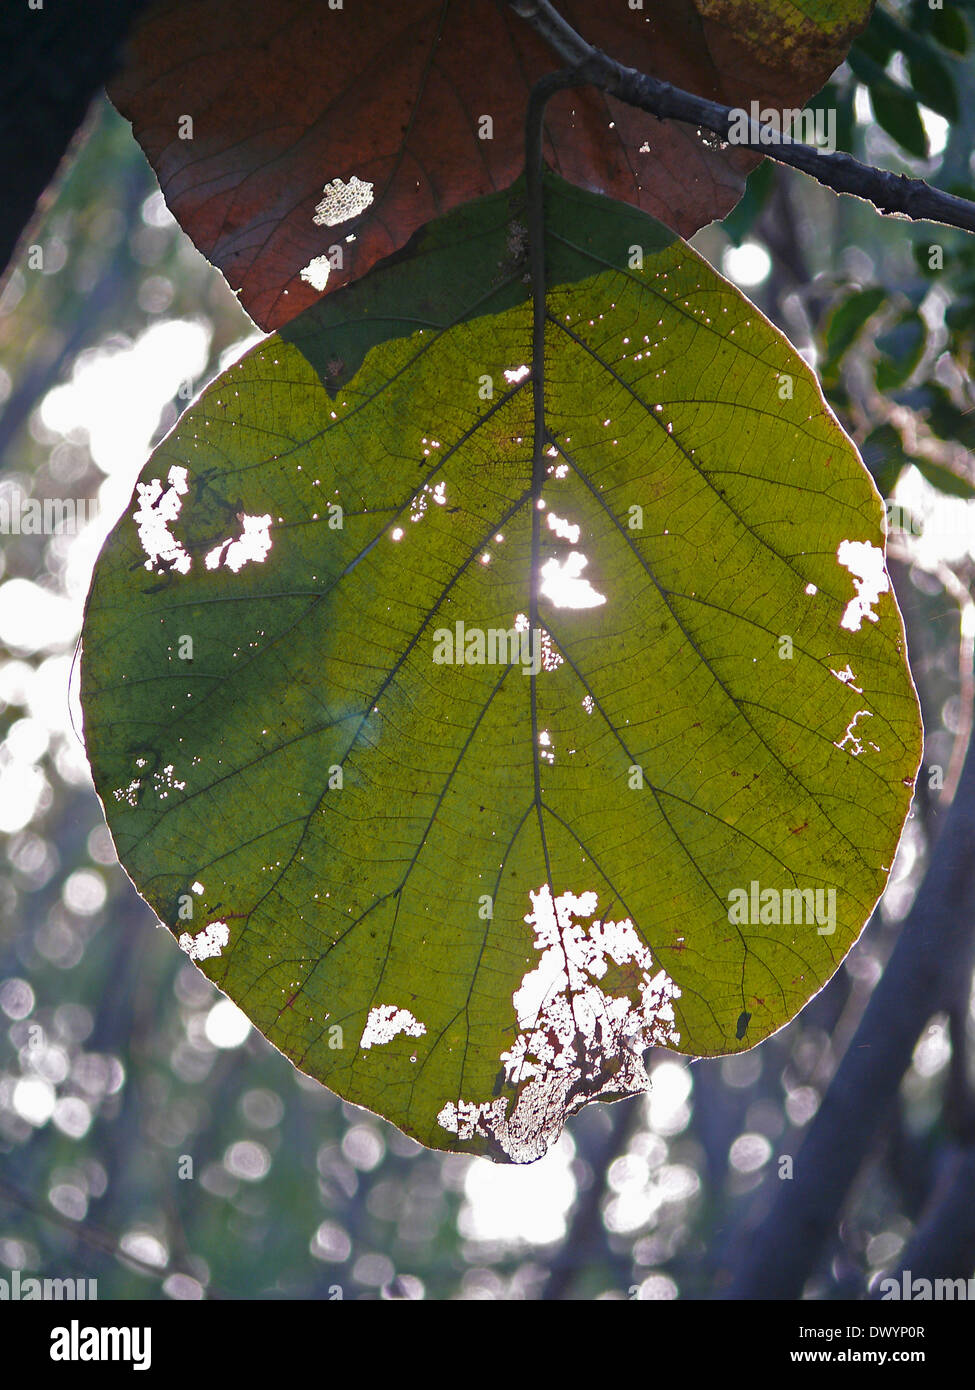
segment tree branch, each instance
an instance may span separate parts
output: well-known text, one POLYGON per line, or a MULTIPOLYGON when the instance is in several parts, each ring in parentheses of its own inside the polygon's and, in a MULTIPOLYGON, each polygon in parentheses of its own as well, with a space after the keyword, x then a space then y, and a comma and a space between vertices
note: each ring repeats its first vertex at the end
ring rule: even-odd
POLYGON ((538 1296, 539 1301, 554 1301, 570 1299, 580 1274, 611 1261, 613 1254, 602 1218, 602 1203, 609 1190, 608 1173, 613 1160, 624 1152, 631 1137, 641 1127, 643 1111, 635 1096, 610 1106, 610 1122, 604 1134, 593 1142, 592 1151, 582 1154, 590 1163, 591 1179, 589 1186, 577 1197, 567 1234, 550 1261, 545 1281, 538 1296))
MULTIPOLYGON (((955 1155, 950 1171, 944 1175, 925 1215, 900 1258, 900 1268, 892 1275, 902 1287, 913 1279, 969 1279, 975 1257, 975 1149, 970 1148, 955 1155)), ((871 1294, 874 1299, 882 1297, 882 1283, 878 1282, 871 1294)))
POLYGON ((581 78, 620 100, 644 110, 662 120, 670 119, 701 127, 742 148, 753 148, 772 160, 799 169, 833 191, 853 195, 871 202, 881 213, 934 222, 975 232, 975 203, 931 187, 927 182, 866 165, 844 152, 827 153, 792 139, 787 132, 747 119, 748 138, 738 139, 741 112, 695 95, 623 65, 588 43, 546 0, 511 0, 512 9, 532 26, 563 61, 573 67, 581 78))
POLYGON ((970 978, 975 895, 975 740, 970 741, 956 796, 947 812, 925 874, 886 967, 872 993, 859 1026, 840 1063, 797 1155, 794 1180, 768 1185, 779 1190, 759 1228, 742 1234, 739 1263, 728 1290, 733 1298, 797 1299, 834 1229, 847 1194, 897 1094, 900 1081, 911 1062, 913 1048, 928 1019, 955 998, 959 980, 970 978))

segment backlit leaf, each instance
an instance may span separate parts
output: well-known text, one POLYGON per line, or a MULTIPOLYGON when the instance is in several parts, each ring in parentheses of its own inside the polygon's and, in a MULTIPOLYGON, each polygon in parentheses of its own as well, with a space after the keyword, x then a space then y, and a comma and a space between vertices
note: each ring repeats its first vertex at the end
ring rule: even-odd
POLYGON ((548 288, 543 343, 534 343, 522 190, 517 186, 434 223, 410 250, 265 341, 209 388, 156 451, 98 562, 86 614, 81 692, 92 768, 123 865, 182 946, 297 1066, 431 1146, 526 1162, 540 1155, 584 1101, 644 1091, 647 1047, 705 1056, 746 1050, 785 1024, 834 972, 872 910, 891 865, 920 756, 919 720, 899 616, 883 567, 882 500, 803 362, 755 308, 681 241, 645 215, 547 177, 545 203, 548 288))

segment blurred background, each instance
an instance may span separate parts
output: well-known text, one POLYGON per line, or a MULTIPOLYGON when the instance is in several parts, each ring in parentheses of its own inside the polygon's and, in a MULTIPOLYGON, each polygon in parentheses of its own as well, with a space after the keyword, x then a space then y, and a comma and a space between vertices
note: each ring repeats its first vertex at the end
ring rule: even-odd
MULTIPOLYGON (((93 562, 153 447, 201 388, 261 337, 223 280, 177 228, 127 124, 101 98, 18 251, 0 293, 0 501, 73 497, 81 514, 76 535, 0 535, 0 1272, 97 1279, 100 1298, 707 1299, 721 1294, 820 1104, 886 963, 956 793, 971 729, 975 530, 971 358, 975 337, 975 242, 960 231, 891 219, 768 162, 753 175, 739 208, 692 243, 778 323, 821 375, 829 403, 858 443, 883 495, 899 504, 889 554, 924 715, 925 753, 914 805, 884 899, 844 966, 790 1027, 746 1055, 699 1063, 655 1053, 649 1096, 582 1112, 545 1160, 524 1169, 432 1153, 300 1075, 194 967, 141 901, 118 864, 87 769, 77 699, 77 640, 93 562)), ((810 1256, 805 1297, 864 1297, 898 1262, 973 1140, 971 966, 966 957, 957 991, 925 1024, 897 1093, 822 1252, 810 1256)), ((975 137, 975 10, 885 4, 815 105, 836 111, 838 148, 972 198, 975 137)))

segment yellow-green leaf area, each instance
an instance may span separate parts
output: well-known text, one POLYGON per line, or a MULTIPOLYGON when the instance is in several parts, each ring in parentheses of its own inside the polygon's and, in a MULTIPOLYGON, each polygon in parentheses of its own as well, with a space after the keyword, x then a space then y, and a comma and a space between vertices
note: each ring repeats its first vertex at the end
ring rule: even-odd
POLYGON ((436 222, 401 255, 267 339, 209 387, 154 453, 97 564, 85 622, 82 694, 91 767, 123 865, 183 948, 299 1068, 430 1146, 524 1162, 540 1156, 581 1104, 644 1091, 649 1047, 706 1057, 750 1048, 789 1021, 831 976, 859 934, 887 880, 920 758, 920 726, 901 622, 885 570, 882 500, 803 361, 754 307, 685 244, 637 211, 545 178, 545 341, 535 341, 523 190, 517 187, 436 222))

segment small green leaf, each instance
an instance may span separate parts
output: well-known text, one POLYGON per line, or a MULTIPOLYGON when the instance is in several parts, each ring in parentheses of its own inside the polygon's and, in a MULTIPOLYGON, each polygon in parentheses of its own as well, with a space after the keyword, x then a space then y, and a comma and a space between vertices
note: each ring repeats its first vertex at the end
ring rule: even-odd
POLYGON ((265 340, 205 392, 146 464, 135 498, 99 556, 86 612, 81 691, 93 773, 123 866, 186 951, 297 1066, 431 1146, 522 1162, 538 1157, 582 1103, 645 1091, 647 1047, 711 1056, 750 1048, 786 1023, 833 974, 869 916, 889 874, 920 757, 920 728, 900 617, 883 569, 884 511, 873 484, 800 357, 755 308, 684 243, 642 214, 546 177, 544 317, 533 317, 523 195, 518 187, 433 223, 410 249, 265 340))
POLYGON ((929 152, 928 140, 914 95, 892 83, 870 86, 871 101, 878 124, 908 152, 918 158, 927 159, 929 152))
POLYGON ((929 150, 927 137, 913 93, 896 83, 875 60, 852 49, 847 59, 851 70, 868 88, 875 117, 879 125, 910 154, 923 159, 928 157, 929 150))
POLYGON ((946 440, 966 442, 972 428, 972 412, 962 410, 956 405, 947 389, 937 381, 927 381, 916 395, 915 408, 921 410, 930 429, 941 438, 946 440))
POLYGON ((913 91, 922 103, 951 122, 958 122, 960 115, 958 98, 954 77, 940 60, 929 53, 909 58, 908 71, 913 91))
POLYGON ((912 465, 918 469, 930 484, 946 494, 971 500, 975 498, 975 486, 967 479, 945 466, 934 462, 922 456, 905 451, 900 433, 891 423, 885 422, 869 433, 862 446, 862 457, 870 471, 882 496, 888 499, 893 492, 900 474, 905 467, 912 465))
POLYGON ((854 60, 860 55, 864 55, 883 68, 897 48, 900 35, 887 13, 875 7, 870 22, 864 32, 857 36, 851 49, 854 60))
POLYGON ((775 163, 766 159, 748 177, 745 193, 737 205, 721 224, 726 233, 735 245, 740 245, 750 234, 757 219, 768 202, 775 180, 775 163))
POLYGON ((869 433, 861 447, 862 458, 870 472, 882 497, 887 498, 892 494, 903 468, 911 461, 905 457, 900 434, 892 424, 885 422, 869 433))
POLYGON ((911 456, 910 461, 922 474, 929 483, 943 493, 968 500, 975 500, 975 487, 972 482, 945 466, 919 456, 911 456))
POLYGON ((817 107, 835 112, 835 145, 838 150, 851 150, 854 146, 854 133, 856 124, 855 103, 856 84, 845 81, 841 83, 833 82, 827 83, 817 97, 817 107))
POLYGON ((918 0, 926 14, 929 30, 942 46, 963 56, 968 50, 970 40, 964 14, 957 8, 950 5, 946 8, 932 9, 927 0, 918 0))
POLYGON ((826 328, 826 353, 823 369, 824 376, 832 376, 843 357, 867 322, 886 300, 886 290, 878 286, 852 292, 831 311, 826 328))
POLYGON ((866 52, 870 47, 861 42, 870 34, 882 35, 882 46, 887 52, 870 51, 869 55, 885 67, 892 52, 899 51, 907 57, 911 84, 916 95, 924 104, 951 120, 958 120, 958 99, 954 77, 940 56, 937 46, 921 29, 928 26, 923 19, 916 32, 879 8, 874 11, 870 27, 860 42, 866 52))
POLYGON ((922 318, 914 309, 902 314, 890 328, 876 339, 876 347, 881 355, 877 363, 875 377, 878 390, 885 394, 903 384, 911 375, 922 359, 926 344, 926 327, 922 318))
POLYGON ((967 296, 963 299, 949 304, 945 310, 945 324, 952 332, 964 335, 970 335, 975 327, 975 317, 971 298, 967 296))

